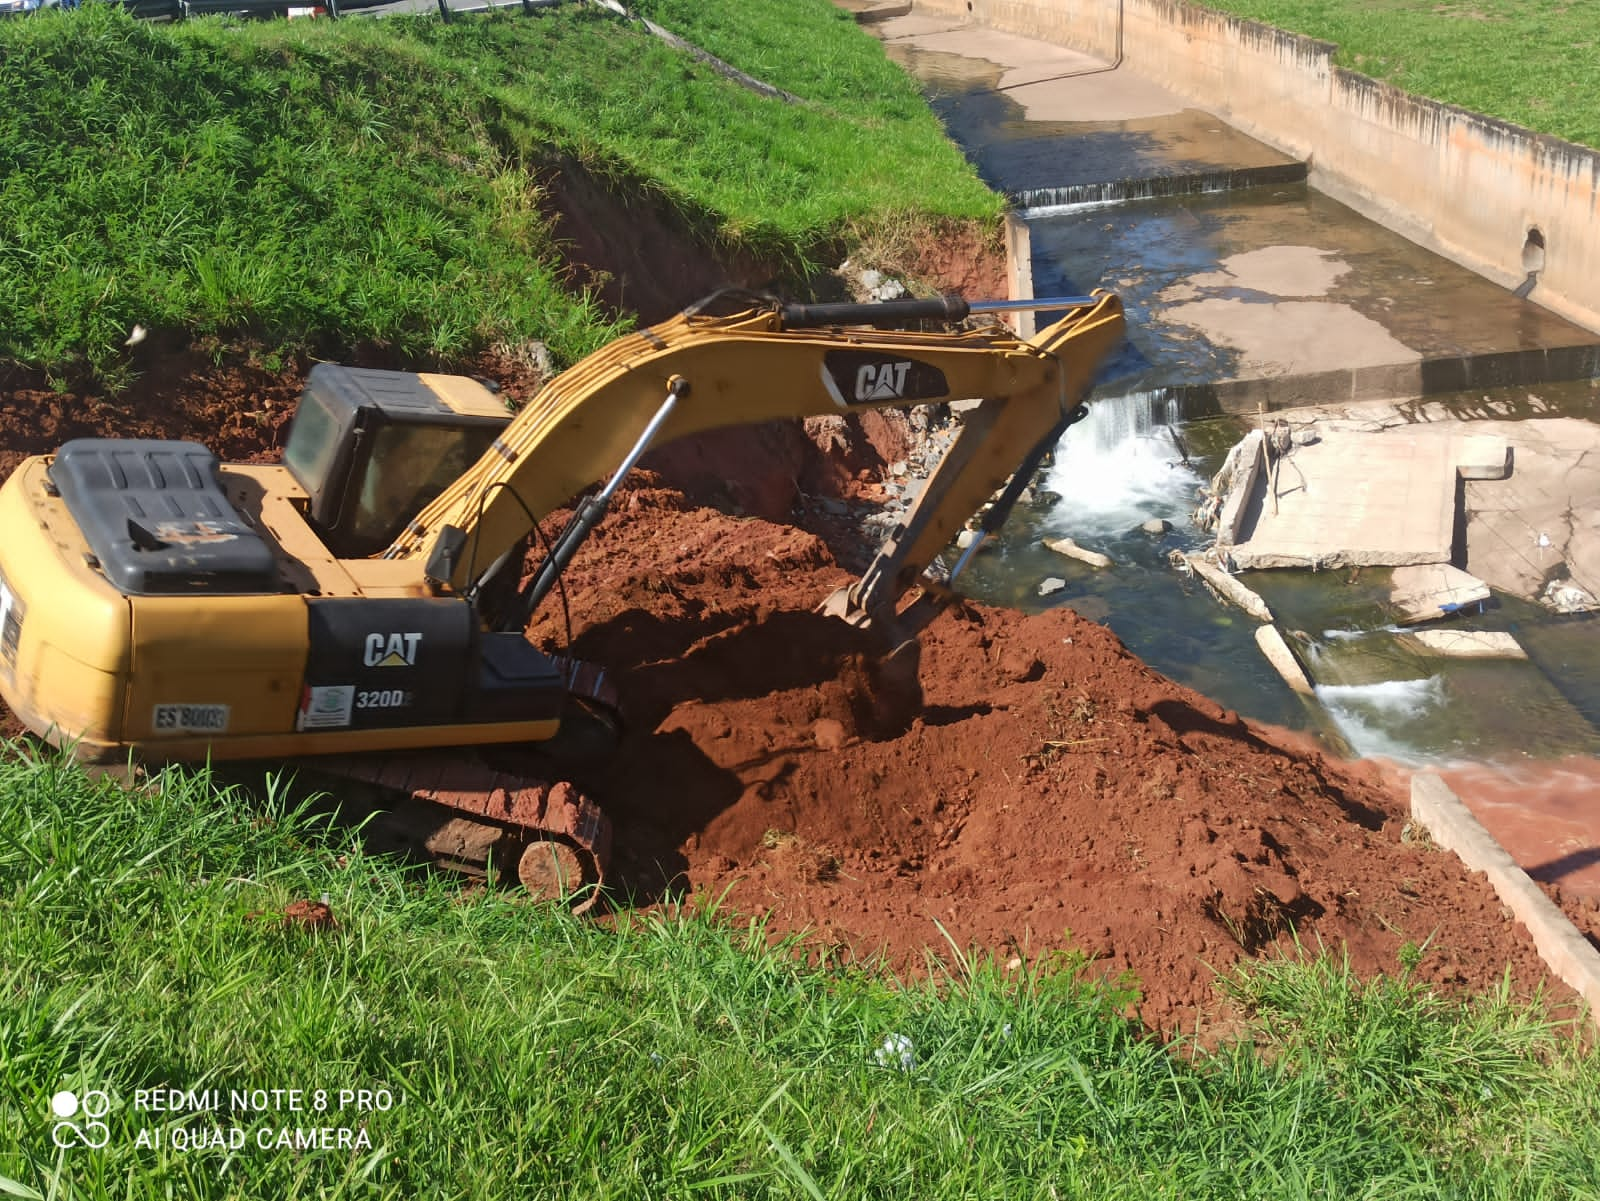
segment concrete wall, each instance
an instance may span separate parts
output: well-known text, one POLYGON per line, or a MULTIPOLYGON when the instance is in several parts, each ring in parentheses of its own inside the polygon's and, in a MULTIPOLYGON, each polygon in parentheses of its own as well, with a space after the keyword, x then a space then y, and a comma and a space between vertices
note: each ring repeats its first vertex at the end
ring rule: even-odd
MULTIPOLYGON (((1031 299, 1035 298, 1032 267, 1031 232, 1026 222, 1012 212, 1006 212, 1004 221, 1007 273, 1007 298, 1012 299, 1031 299)), ((1022 338, 1031 338, 1036 331, 1036 314, 1030 310, 1013 314, 1012 326, 1022 338)))
MULTIPOLYGON (((1589 328, 1600 329, 1600 152, 1426 99, 1333 65, 1334 46, 1172 0, 1122 0, 1124 64, 1277 148, 1310 161, 1312 184, 1404 235, 1510 288, 1524 283, 1531 268, 1540 272, 1529 298, 1589 328)), ((1116 56, 1119 0, 916 0, 917 7, 1108 57, 1116 56)))

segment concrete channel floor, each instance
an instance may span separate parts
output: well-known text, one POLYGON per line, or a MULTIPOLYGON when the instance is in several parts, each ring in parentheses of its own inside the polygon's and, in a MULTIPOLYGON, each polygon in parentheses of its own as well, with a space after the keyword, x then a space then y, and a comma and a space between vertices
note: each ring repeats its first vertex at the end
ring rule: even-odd
POLYGON ((1121 294, 1130 316, 1129 378, 1117 384, 1121 391, 1179 388, 1193 413, 1216 409, 1243 413, 1308 404, 1419 395, 1589 377, 1600 370, 1600 337, 1406 240, 1301 183, 1036 215, 1029 222, 1034 290, 1041 295, 1106 287, 1121 294))
POLYGON ((1214 114, 1192 106, 1157 83, 1088 54, 1015 35, 912 12, 873 24, 891 57, 924 82, 932 106, 990 184, 1025 204, 1049 202, 1051 192, 1136 179, 1269 171, 1279 179, 1304 178, 1304 165, 1233 128, 1214 114))

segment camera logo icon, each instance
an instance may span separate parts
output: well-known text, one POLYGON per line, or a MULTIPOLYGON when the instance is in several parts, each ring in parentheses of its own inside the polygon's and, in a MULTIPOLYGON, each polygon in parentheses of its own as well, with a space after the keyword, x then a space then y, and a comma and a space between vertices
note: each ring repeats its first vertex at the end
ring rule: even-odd
POLYGON ((51 1131, 52 1140, 58 1148, 86 1147, 92 1149, 104 1148, 110 1140, 109 1126, 101 1120, 111 1109, 110 1095, 101 1090, 89 1090, 80 1095, 64 1089, 50 1098, 50 1112, 56 1120, 51 1131))

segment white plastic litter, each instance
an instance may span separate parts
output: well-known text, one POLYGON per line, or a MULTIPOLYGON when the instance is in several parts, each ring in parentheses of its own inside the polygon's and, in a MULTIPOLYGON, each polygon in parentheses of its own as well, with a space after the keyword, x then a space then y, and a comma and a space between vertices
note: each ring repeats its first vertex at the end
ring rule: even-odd
POLYGON ((875 1058, 879 1066, 910 1072, 915 1066, 914 1046, 911 1039, 901 1034, 891 1033, 885 1037, 884 1042, 875 1052, 875 1058))

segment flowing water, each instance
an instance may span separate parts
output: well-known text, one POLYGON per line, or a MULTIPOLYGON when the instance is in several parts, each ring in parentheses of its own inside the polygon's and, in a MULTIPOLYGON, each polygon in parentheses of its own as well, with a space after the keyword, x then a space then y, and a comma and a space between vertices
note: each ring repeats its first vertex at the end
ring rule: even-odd
POLYGON ((1234 419, 1179 422, 1161 394, 1142 393, 1092 401, 1090 418, 1071 429, 1040 476, 1032 505, 1021 506, 995 540, 970 566, 961 586, 974 596, 1030 611, 1065 604, 1114 630, 1133 651, 1159 671, 1248 716, 1317 733, 1338 750, 1415 764, 1600 752, 1600 653, 1593 617, 1562 618, 1515 598, 1499 597, 1471 627, 1511 631, 1529 654, 1527 662, 1440 659, 1410 644, 1386 607, 1388 570, 1252 572, 1245 581, 1263 596, 1319 685, 1314 705, 1290 691, 1254 644, 1255 622, 1171 566, 1170 552, 1200 550, 1212 540, 1190 520, 1198 489, 1246 426, 1234 419), (1046 549, 1042 541, 1062 537, 1111 556, 1114 566, 1099 570, 1046 549), (1150 518, 1164 518, 1172 527, 1159 535, 1140 528, 1150 518), (1042 596, 1040 588, 1052 579, 1064 585, 1042 596))
MULTIPOLYGON (((1105 624, 1156 669, 1251 717, 1315 731, 1339 749, 1413 763, 1600 750, 1600 653, 1592 619, 1562 622, 1535 605, 1499 598, 1475 627, 1512 630, 1530 653, 1528 662, 1446 660, 1425 655, 1389 622, 1387 572, 1254 572, 1246 582, 1261 592, 1319 685, 1314 704, 1291 693, 1253 642, 1256 623, 1171 566, 1171 552, 1201 550, 1212 538, 1191 520, 1199 489, 1254 420, 1218 415, 1219 382, 1263 377, 1277 385, 1311 362, 1312 376, 1384 368, 1412 345, 1446 354, 1468 351, 1483 334, 1462 313, 1501 302, 1502 291, 1297 182, 1268 179, 1242 190, 1189 193, 1168 178, 1157 188, 1100 188, 1121 201, 1029 210, 1035 294, 1076 294, 1101 286, 1119 292, 1129 316, 1129 340, 1102 372, 1086 420, 1070 430, 1039 477, 1036 498, 970 566, 962 587, 983 599, 1033 610, 1064 603, 1105 624), (1111 556, 1113 568, 1098 570, 1045 549, 1042 540, 1062 537, 1111 556), (1212 316, 1269 311, 1266 333, 1207 325, 1212 316), (1140 528, 1153 517, 1171 523, 1162 534, 1140 528), (1306 329, 1285 343, 1284 327, 1297 321, 1306 329)), ((910 63, 936 89, 935 105, 993 183, 1018 195, 1038 195, 1074 126, 1019 121, 1012 103, 994 98, 981 67, 940 54, 910 63)), ((1153 125, 1111 139, 1141 161, 1169 154, 1153 125)), ((1573 415, 1593 412, 1593 390, 1571 390, 1573 415)), ((1520 329, 1535 341, 1551 334, 1536 313, 1520 329)), ((1191 138, 1198 117, 1191 110, 1179 119, 1180 137, 1191 138)), ((1562 384, 1546 392, 1559 413, 1562 384)), ((1517 408, 1514 391, 1498 406, 1517 408)), ((1484 392, 1463 401, 1482 406, 1484 392)))
POLYGON ((1061 519, 1060 535, 1091 539, 1116 537, 1153 518, 1186 523, 1201 479, 1194 468, 1181 462, 1185 452, 1177 438, 1178 406, 1159 392, 1142 392, 1102 400, 1090 405, 1088 417, 1063 438, 1040 482, 1043 488, 1060 496, 1055 515, 1061 519))
POLYGON ((1035 612, 1062 603, 1109 627, 1153 667, 1230 707, 1277 723, 1303 727, 1313 722, 1302 703, 1286 688, 1254 646, 1254 622, 1235 609, 1216 603, 1198 583, 1175 572, 1168 559, 1174 550, 1197 551, 1211 539, 1190 521, 1200 483, 1208 478, 1237 434, 1233 422, 1189 426, 1180 447, 1171 403, 1154 392, 1094 400, 1087 420, 1069 430, 1040 476, 1032 505, 1020 506, 989 548, 975 558, 961 584, 964 590, 983 599, 1035 612), (1042 541, 1062 537, 1112 557, 1114 567, 1101 571, 1046 549, 1042 541), (1164 518, 1172 527, 1164 533, 1148 533, 1140 527, 1151 518, 1164 518), (1051 580, 1062 581, 1060 589, 1041 596, 1041 587, 1051 580))

